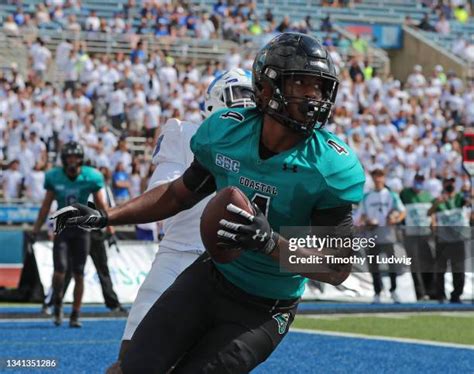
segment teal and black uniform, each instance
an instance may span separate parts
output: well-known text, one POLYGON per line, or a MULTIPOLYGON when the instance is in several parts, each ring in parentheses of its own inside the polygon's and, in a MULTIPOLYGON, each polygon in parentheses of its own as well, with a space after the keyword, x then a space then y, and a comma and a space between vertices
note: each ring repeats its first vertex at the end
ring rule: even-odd
MULTIPOLYGON (((251 251, 244 251, 239 258, 225 265, 215 263, 205 254, 183 272, 151 309, 134 334, 131 347, 121 365, 123 373, 137 373, 146 371, 152 367, 157 372, 164 372, 186 352, 174 372, 179 373, 202 372, 247 372, 268 357, 288 331, 307 279, 297 274, 281 271, 278 263, 268 256, 251 251)), ((195 156, 194 164, 184 173, 183 182, 192 191, 209 192, 236 185, 265 212, 272 227, 277 232, 284 226, 311 226, 313 217, 320 211, 329 226, 352 225, 351 205, 360 201, 363 195, 364 172, 355 154, 335 135, 325 130, 318 130, 290 150, 262 159, 259 151, 263 117, 258 110, 241 108, 216 112, 201 125, 191 142, 191 148, 195 156), (346 208, 341 216, 341 207, 346 208)))
MULTIPOLYGON (((89 195, 95 193, 105 186, 104 180, 102 174, 94 168, 86 166, 81 166, 80 174, 73 180, 68 177, 62 167, 56 167, 48 171, 45 176, 44 186, 46 190, 54 192, 55 198, 58 204, 58 209, 76 203, 87 204, 89 195)), ((90 233, 77 228, 70 228, 65 230, 59 235, 55 237, 53 251, 54 268, 56 272, 65 273, 70 259, 73 274, 83 274, 86 261, 90 248, 90 233)))
MULTIPOLYGON (((285 226, 311 226, 311 218, 314 211, 338 207, 359 202, 363 196, 364 172, 355 154, 339 139, 333 134, 325 130, 314 131, 312 136, 299 143, 296 147, 267 159, 261 159, 259 153, 260 136, 263 120, 258 109, 242 109, 219 111, 203 124, 192 139, 191 148, 198 162, 213 175, 218 190, 230 186, 236 186, 243 191, 250 200, 256 202, 266 214, 273 229, 278 232, 285 226)), ((266 255, 245 250, 239 258, 228 264, 215 264, 220 272, 231 282, 248 293, 271 299, 291 299, 301 297, 307 279, 297 274, 285 273, 280 270, 280 265, 266 255)))

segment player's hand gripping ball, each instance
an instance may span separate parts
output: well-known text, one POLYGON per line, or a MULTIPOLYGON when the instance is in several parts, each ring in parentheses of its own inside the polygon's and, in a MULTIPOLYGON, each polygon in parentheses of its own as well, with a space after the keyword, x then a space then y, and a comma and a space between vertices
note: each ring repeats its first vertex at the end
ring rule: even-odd
POLYGON ((268 255, 275 249, 278 242, 278 234, 273 232, 267 219, 257 206, 252 204, 245 195, 237 187, 228 187, 218 192, 216 196, 209 202, 205 209, 201 218, 201 235, 204 245, 214 261, 221 263, 226 263, 232 261, 238 257, 242 250, 251 250, 260 252, 268 255))

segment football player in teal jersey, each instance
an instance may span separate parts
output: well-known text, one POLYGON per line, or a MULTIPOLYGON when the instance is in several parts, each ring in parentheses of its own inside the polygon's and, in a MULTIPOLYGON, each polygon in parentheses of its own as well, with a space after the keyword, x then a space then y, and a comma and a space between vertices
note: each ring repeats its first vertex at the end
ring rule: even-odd
MULTIPOLYGON (((362 198, 365 179, 363 170, 353 151, 337 137, 324 129, 336 97, 339 83, 331 57, 317 39, 304 34, 284 33, 271 40, 257 55, 253 67, 253 84, 258 108, 232 108, 216 112, 201 125, 190 144, 196 159, 182 177, 166 185, 161 186, 105 213, 75 203, 75 217, 68 217, 59 212, 57 216, 58 231, 67 226, 98 228, 109 225, 149 222, 164 219, 192 206, 209 194, 228 186, 238 186, 254 203, 256 214, 251 215, 230 204, 227 209, 236 216, 242 216, 248 221, 247 225, 221 219, 219 233, 222 251, 241 247, 242 255, 228 264, 215 263, 205 254, 186 269, 155 303, 137 329, 118 372, 129 373, 247 373, 266 360, 287 333, 308 278, 336 285, 344 281, 350 272, 350 265, 333 266, 327 261, 313 264, 304 270, 293 272, 281 270, 279 261, 289 258, 290 242, 280 232, 284 226, 331 226, 334 232, 350 233, 352 226, 352 205, 362 198)), ((317 251, 309 248, 297 247, 298 256, 303 259, 328 256, 345 257, 351 255, 351 248, 322 248, 317 251)))
MULTIPOLYGON (((93 194, 96 205, 99 209, 105 210, 107 205, 103 188, 105 183, 102 174, 94 168, 82 165, 84 157, 84 151, 81 145, 76 142, 69 142, 64 145, 61 152, 62 167, 55 167, 46 173, 44 186, 47 191, 33 229, 33 237, 37 236, 50 210, 52 202, 56 199, 59 209, 74 203, 87 204, 89 195, 93 194)), ((54 265, 53 286, 54 322, 57 326, 61 325, 63 317, 62 304, 65 274, 69 265, 75 280, 73 308, 70 318, 70 327, 81 327, 79 315, 84 288, 84 268, 90 247, 90 233, 78 227, 71 227, 55 236, 53 247, 53 259, 54 265)))

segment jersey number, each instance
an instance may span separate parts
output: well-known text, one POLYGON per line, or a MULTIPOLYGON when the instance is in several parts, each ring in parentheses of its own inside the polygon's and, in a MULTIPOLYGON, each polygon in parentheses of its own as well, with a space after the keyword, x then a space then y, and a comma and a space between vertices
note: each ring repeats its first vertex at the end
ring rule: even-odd
POLYGON ((264 214, 267 218, 268 214, 270 203, 271 198, 267 196, 259 194, 260 193, 254 193, 256 194, 252 197, 251 201, 257 205, 264 214))
POLYGON ((333 148, 338 154, 341 154, 348 155, 349 153, 344 147, 334 141, 334 140, 331 139, 327 141, 327 144, 333 148))

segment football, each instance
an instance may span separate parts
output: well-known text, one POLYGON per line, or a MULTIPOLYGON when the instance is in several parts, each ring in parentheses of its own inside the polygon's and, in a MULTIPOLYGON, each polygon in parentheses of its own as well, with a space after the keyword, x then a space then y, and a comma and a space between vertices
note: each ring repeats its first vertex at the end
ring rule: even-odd
POLYGON ((236 187, 228 187, 221 190, 209 201, 202 214, 200 224, 201 239, 206 249, 213 259, 215 261, 219 263, 228 263, 240 256, 242 250, 236 249, 225 249, 218 246, 217 244, 220 240, 217 235, 218 230, 222 228, 218 222, 222 219, 245 224, 249 223, 243 218, 226 210, 227 204, 232 204, 252 214, 256 214, 248 198, 241 190, 236 187))

